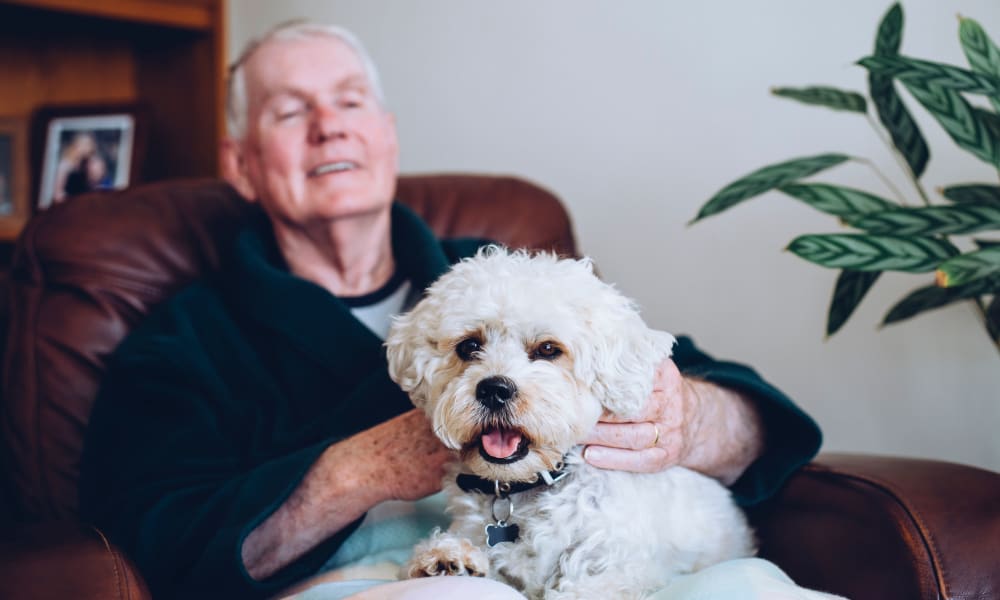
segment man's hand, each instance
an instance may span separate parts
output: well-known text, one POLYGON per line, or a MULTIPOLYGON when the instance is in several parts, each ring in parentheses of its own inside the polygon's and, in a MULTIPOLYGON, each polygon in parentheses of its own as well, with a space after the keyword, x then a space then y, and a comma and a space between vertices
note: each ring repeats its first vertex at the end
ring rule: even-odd
POLYGON ((759 416, 751 401, 734 391, 705 382, 683 377, 672 360, 666 359, 656 370, 652 392, 642 413, 626 422, 606 413, 587 440, 584 458, 592 465, 603 468, 640 472, 657 472, 676 465, 683 466, 718 479, 726 485, 732 484, 763 451, 763 433, 759 416))
POLYGON ((270 576, 361 516, 378 503, 390 499, 415 500, 440 491, 446 463, 454 457, 434 435, 423 413, 415 409, 328 447, 308 471, 297 487, 281 506, 247 536, 242 546, 242 558, 249 575, 259 580, 270 576))
POLYGON ((416 500, 440 491, 446 465, 455 458, 455 454, 446 448, 433 433, 425 415, 416 408, 340 443, 352 442, 349 447, 342 448, 347 454, 339 460, 357 468, 358 485, 373 492, 369 502, 373 505, 386 500, 416 500), (361 469, 365 464, 370 468, 361 469))

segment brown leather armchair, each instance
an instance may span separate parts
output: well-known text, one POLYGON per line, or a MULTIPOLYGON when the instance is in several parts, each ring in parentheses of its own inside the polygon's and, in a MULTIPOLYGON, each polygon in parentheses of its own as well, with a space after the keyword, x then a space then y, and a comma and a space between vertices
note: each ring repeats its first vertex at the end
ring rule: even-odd
MULTIPOLYGON (((150 596, 137 569, 96 529, 76 517, 78 468, 83 434, 107 355, 150 308, 186 283, 220 266, 220 254, 247 208, 229 187, 217 181, 171 181, 116 193, 76 198, 33 219, 18 241, 9 281, 7 336, 0 407, 0 485, 0 598, 145 598, 150 596)), ((776 498, 750 511, 761 540, 761 554, 779 564, 801 584, 863 599, 1000 598, 1000 474, 943 462, 825 454, 794 477, 776 498)), ((513 246, 552 249, 568 255, 576 252, 570 220, 556 196, 534 185, 511 177, 439 175, 401 177, 397 196, 423 216, 440 236, 484 236, 513 246)))

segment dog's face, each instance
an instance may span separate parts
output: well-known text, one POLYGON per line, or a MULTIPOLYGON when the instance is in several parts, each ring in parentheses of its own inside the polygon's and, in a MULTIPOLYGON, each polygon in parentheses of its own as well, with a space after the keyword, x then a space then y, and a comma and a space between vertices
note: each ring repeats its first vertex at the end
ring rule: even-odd
POLYGON ((670 335, 648 329, 629 300, 593 274, 589 261, 559 260, 549 255, 534 256, 491 248, 457 265, 430 287, 426 296, 413 310, 395 321, 386 340, 390 375, 429 417, 435 432, 448 447, 458 450, 467 468, 481 477, 506 481, 533 481, 539 471, 555 469, 565 453, 589 434, 603 411, 625 416, 637 412, 650 394, 656 365, 669 355, 674 340, 670 335))

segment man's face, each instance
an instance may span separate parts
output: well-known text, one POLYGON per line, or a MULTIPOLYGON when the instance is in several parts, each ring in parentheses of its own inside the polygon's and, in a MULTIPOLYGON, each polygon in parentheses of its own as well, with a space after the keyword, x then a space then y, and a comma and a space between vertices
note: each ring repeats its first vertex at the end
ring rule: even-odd
POLYGON ((245 65, 248 108, 246 138, 237 144, 243 185, 236 185, 245 196, 260 202, 273 219, 291 225, 306 226, 339 218, 384 211, 392 202, 398 166, 398 147, 393 117, 378 103, 358 56, 345 43, 330 37, 310 37, 306 39, 270 42, 256 51, 245 65))

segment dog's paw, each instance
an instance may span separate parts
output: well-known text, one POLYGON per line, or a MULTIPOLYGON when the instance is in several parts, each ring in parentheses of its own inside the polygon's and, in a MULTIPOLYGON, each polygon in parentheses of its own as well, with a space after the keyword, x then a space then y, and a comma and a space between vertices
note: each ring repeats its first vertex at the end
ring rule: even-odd
POLYGON ((439 534, 418 545, 414 550, 413 556, 404 568, 404 577, 411 578, 441 576, 465 576, 484 577, 489 575, 489 561, 485 552, 466 539, 446 534, 439 534))

